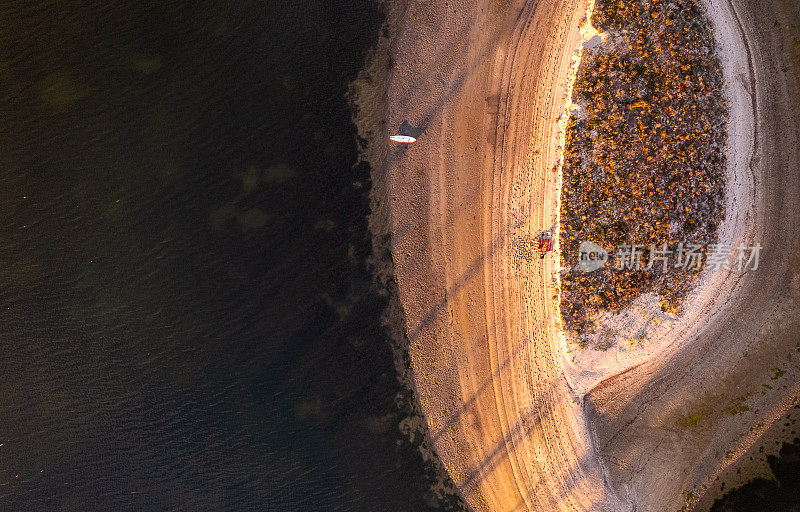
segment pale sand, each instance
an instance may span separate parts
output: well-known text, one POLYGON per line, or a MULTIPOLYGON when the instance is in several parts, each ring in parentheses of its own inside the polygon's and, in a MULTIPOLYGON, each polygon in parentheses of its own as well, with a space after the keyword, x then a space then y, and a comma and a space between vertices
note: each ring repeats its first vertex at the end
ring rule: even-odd
MULTIPOLYGON (((386 133, 378 134, 370 159, 379 182, 375 192, 388 202, 376 201, 375 232, 389 230, 400 299, 405 314, 416 390, 430 427, 429 436, 448 471, 474 510, 677 510, 687 490, 699 494, 758 432, 747 429, 781 410, 794 391, 786 387, 746 399, 751 412, 730 417, 721 410, 744 391, 760 388, 769 369, 785 359, 798 326, 798 183, 797 64, 786 62, 793 47, 769 25, 782 16, 780 4, 733 2, 745 28, 745 53, 752 52, 752 78, 741 87, 756 93, 756 138, 750 137, 738 92, 728 89, 733 109, 731 142, 755 140, 752 150, 738 142, 733 152, 728 212, 723 237, 759 240, 765 247, 760 272, 738 276, 709 276, 695 298, 700 309, 686 314, 686 326, 662 341, 645 362, 622 374, 602 381, 584 402, 582 391, 637 360, 622 361, 597 376, 583 374, 587 367, 568 362, 567 348, 558 330, 556 257, 519 263, 513 242, 557 225, 559 173, 552 171, 561 155, 558 116, 562 113, 585 4, 577 0, 452 3, 410 2, 401 32, 391 40, 395 67, 389 86, 386 133), (385 146, 385 137, 406 121, 420 130, 417 144, 385 146), (681 428, 683 418, 701 409, 709 415, 694 428, 681 428), (726 291, 714 297, 713 279, 726 291)), ((729 38, 724 60, 740 58, 733 25, 712 6, 719 34, 729 38)), ((790 373, 782 378, 796 382, 798 375, 790 373)))
POLYGON ((435 2, 412 2, 407 10, 405 28, 393 41, 395 68, 389 90, 388 130, 396 129, 405 121, 421 130, 417 144, 390 147, 387 157, 392 248, 400 296, 407 322, 416 386, 437 452, 472 507, 477 510, 608 510, 617 508, 617 499, 605 489, 603 474, 584 426, 583 413, 563 376, 563 345, 555 334, 557 319, 554 257, 531 260, 520 269, 513 264, 514 236, 534 236, 556 224, 557 212, 559 124, 567 98, 568 75, 578 46, 585 3, 574 0, 563 1, 456 4, 450 8, 435 2))

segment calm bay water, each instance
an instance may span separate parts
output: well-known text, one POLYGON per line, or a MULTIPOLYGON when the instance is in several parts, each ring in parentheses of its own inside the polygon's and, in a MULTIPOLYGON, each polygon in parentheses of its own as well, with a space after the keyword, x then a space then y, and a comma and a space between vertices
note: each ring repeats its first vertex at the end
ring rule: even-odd
POLYGON ((382 16, 371 2, 174 1, 156 2, 67 0, 56 2, 9 0, 0 7, 0 511, 148 511, 433 510, 439 505, 425 501, 429 476, 417 452, 397 430, 410 395, 397 384, 389 343, 379 320, 386 300, 373 289, 367 258, 371 250, 367 228, 369 169, 356 163, 355 132, 344 94, 378 35, 382 16))

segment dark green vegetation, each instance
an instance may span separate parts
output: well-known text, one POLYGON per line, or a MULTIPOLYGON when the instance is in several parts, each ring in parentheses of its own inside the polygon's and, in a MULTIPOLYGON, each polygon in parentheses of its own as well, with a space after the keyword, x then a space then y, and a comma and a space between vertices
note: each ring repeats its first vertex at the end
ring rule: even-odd
POLYGON ((702 412, 695 413, 685 418, 682 424, 683 428, 690 428, 696 426, 707 417, 707 412, 701 411, 702 412))
POLYGON ((643 292, 651 291, 660 294, 664 311, 676 311, 703 265, 676 268, 678 243, 706 245, 716 241, 716 230, 724 215, 725 119, 727 113, 719 65, 713 53, 713 37, 696 1, 648 2, 598 0, 591 23, 610 37, 594 51, 585 50, 573 94, 574 101, 584 108, 568 120, 561 209, 563 266, 569 268, 562 277, 562 311, 567 329, 579 334, 591 330, 593 313, 624 307, 643 292), (576 268, 579 242, 592 240, 612 252, 621 244, 642 244, 641 268, 618 269, 619 258, 613 256, 606 267, 588 274, 576 268), (665 272, 660 260, 647 270, 651 243, 660 249, 665 242, 672 252, 665 272))

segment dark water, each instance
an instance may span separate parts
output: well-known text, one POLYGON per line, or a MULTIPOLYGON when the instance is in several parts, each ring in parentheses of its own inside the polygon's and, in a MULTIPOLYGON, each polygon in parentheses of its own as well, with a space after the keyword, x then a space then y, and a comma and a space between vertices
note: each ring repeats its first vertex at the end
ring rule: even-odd
POLYGON ((396 380, 389 342, 378 320, 387 300, 373 288, 368 259, 371 249, 367 228, 369 168, 356 164, 356 136, 344 94, 378 36, 382 15, 371 1, 170 1, 160 2, 65 0, 52 2, 4 0, 0 10, 0 511, 293 511, 412 511, 435 509, 424 500, 430 477, 417 451, 397 430, 410 398, 396 380))
MULTIPOLYGON (((731 489, 711 507, 711 512, 800 512, 800 438, 795 437, 798 433, 796 416, 800 413, 800 405, 795 405, 781 421, 781 435, 792 440, 781 443, 780 450, 777 456, 754 455, 769 466, 775 479, 769 480, 762 478, 757 478, 737 488, 731 489)), ((763 453, 768 446, 762 445, 758 452, 763 453)), ((721 490, 726 490, 723 483, 721 490)), ((748 458, 753 461, 754 456, 748 458)))

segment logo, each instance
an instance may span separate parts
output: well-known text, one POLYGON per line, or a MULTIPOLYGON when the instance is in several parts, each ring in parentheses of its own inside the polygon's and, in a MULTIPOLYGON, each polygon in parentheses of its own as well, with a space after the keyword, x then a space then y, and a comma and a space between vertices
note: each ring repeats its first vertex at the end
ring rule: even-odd
POLYGON ((609 253, 602 247, 594 242, 584 241, 580 243, 578 250, 579 260, 578 266, 581 271, 586 272, 591 272, 604 266, 609 258, 609 253))

